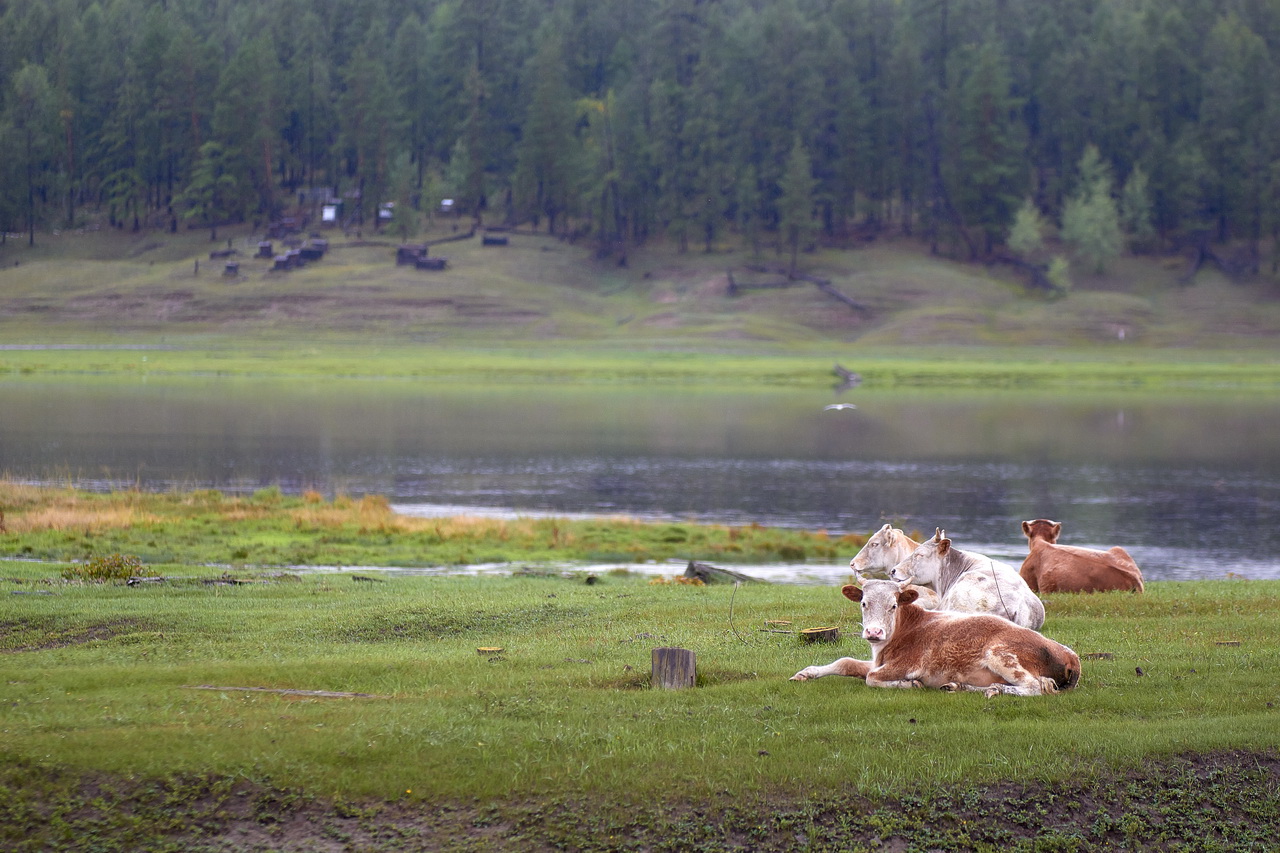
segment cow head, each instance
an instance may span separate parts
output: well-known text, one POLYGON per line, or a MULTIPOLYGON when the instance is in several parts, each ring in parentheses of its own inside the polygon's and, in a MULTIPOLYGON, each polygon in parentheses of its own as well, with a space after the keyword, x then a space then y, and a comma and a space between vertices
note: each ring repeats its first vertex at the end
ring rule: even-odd
POLYGON ((1056 544, 1062 528, 1061 524, 1048 519, 1041 518, 1022 522, 1022 530, 1029 542, 1040 539, 1050 544, 1056 544))
POLYGON ((935 586, 941 573, 942 561, 951 548, 951 540, 945 537, 945 531, 938 527, 933 538, 922 543, 914 552, 891 569, 889 575, 891 580, 901 584, 913 583, 929 586, 935 586))
POLYGON ((877 580, 867 580, 861 588, 854 585, 845 585, 841 591, 846 597, 861 604, 863 629, 862 635, 872 646, 873 650, 890 639, 893 633, 898 607, 915 601, 920 593, 915 589, 903 588, 893 581, 877 580))
POLYGON ((893 562, 886 563, 886 557, 893 553, 894 538, 892 525, 886 523, 883 527, 870 537, 856 556, 850 561, 850 567, 856 574, 861 575, 872 569, 888 569, 893 562))

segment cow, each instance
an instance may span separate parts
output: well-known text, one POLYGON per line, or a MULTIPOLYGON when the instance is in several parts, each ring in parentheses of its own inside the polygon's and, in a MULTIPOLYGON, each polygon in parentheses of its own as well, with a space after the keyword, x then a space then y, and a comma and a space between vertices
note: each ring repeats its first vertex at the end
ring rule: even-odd
POLYGON ((983 555, 955 548, 939 527, 932 539, 923 543, 910 555, 891 569, 890 579, 899 583, 913 583, 934 588, 941 598, 940 609, 967 612, 992 613, 1027 628, 1038 631, 1043 625, 1045 617, 1044 605, 1013 567, 983 555))
POLYGON ((1144 592, 1144 585, 1141 571, 1130 555, 1122 547, 1113 547, 1106 551, 1056 544, 1062 528, 1061 523, 1042 518, 1022 522, 1022 530, 1028 541, 1029 553, 1022 563, 1020 574, 1031 590, 1037 593, 1117 591, 1144 592))
POLYGON ((989 698, 998 694, 1042 695, 1076 687, 1081 674, 1080 658, 1073 650, 1034 631, 990 614, 932 611, 918 607, 916 590, 903 588, 893 581, 868 580, 862 588, 848 584, 840 590, 848 599, 862 603, 863 636, 872 646, 872 661, 843 658, 824 666, 811 666, 796 673, 790 680, 805 681, 831 675, 864 678, 868 686, 905 688, 930 687, 950 691, 981 691, 989 698))
MULTIPOLYGON (((861 582, 867 579, 887 579, 889 570, 912 553, 920 544, 908 536, 905 532, 886 524, 871 536, 860 551, 849 563, 857 581, 861 582)), ((926 609, 939 609, 940 599, 936 591, 927 587, 911 585, 919 591, 918 604, 926 609)))

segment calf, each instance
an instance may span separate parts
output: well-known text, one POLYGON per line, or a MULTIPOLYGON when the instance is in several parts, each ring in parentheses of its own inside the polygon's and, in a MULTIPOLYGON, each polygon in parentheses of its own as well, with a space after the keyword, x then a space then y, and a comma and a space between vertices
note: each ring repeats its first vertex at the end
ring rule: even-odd
POLYGON ((1068 592, 1091 592, 1116 590, 1140 593, 1145 590, 1142 575, 1135 561, 1123 548, 1113 547, 1106 551, 1056 544, 1063 525, 1048 519, 1022 521, 1022 530, 1028 541, 1029 553, 1022 563, 1020 574, 1032 591, 1039 593, 1068 592))
POLYGON ((791 680, 802 681, 833 675, 864 678, 870 687, 932 687, 950 691, 966 690, 980 691, 989 697, 1002 693, 1016 695, 1042 695, 1072 688, 1078 683, 1081 672, 1079 656, 1071 649, 1036 632, 994 615, 925 610, 916 604, 917 593, 890 581, 870 580, 861 589, 849 584, 841 589, 845 596, 862 604, 863 636, 872 646, 872 661, 843 658, 824 666, 811 666, 793 675, 791 680))
MULTIPOLYGON (((867 579, 888 579, 888 573, 894 566, 912 553, 920 545, 903 531, 886 524, 871 536, 850 564, 856 580, 860 583, 867 579)), ((940 609, 940 598, 936 591, 927 587, 910 585, 919 592, 918 604, 926 609, 940 609)))
POLYGON ((1039 630, 1044 623, 1045 613, 1043 604, 1013 567, 983 555, 954 548, 942 529, 937 529, 934 538, 923 543, 909 556, 891 569, 890 579, 899 583, 913 583, 934 588, 941 598, 940 610, 996 614, 1028 629, 1039 630))

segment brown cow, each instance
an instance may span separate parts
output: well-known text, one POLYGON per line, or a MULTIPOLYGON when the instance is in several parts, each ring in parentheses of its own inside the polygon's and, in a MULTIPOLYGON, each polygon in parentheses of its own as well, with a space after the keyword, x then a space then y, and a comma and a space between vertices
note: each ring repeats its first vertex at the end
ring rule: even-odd
POLYGON ((828 665, 809 667, 795 674, 791 680, 804 681, 832 674, 865 678, 869 687, 934 687, 949 691, 965 690, 982 691, 989 697, 1002 693, 1017 695, 1041 695, 1075 687, 1082 673, 1078 656, 1072 649, 996 615, 924 610, 915 603, 918 594, 891 581, 870 580, 861 588, 846 584, 841 593, 862 605, 863 635, 874 649, 871 662, 844 657, 828 665))
POLYGON ((1020 575, 1036 593, 1118 591, 1144 592, 1144 585, 1141 571, 1132 558, 1123 548, 1113 547, 1106 551, 1056 544, 1062 528, 1062 524, 1046 519, 1022 521, 1022 530, 1028 540, 1029 553, 1022 563, 1020 575))

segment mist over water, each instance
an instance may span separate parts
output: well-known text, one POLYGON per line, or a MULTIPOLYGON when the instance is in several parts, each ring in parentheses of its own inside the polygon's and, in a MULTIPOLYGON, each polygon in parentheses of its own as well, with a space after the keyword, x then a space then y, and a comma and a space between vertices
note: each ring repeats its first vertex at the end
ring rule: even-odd
MULTIPOLYGON (((460 389, 398 381, 138 380, 0 381, 0 473, 11 478, 98 488, 215 488, 241 493, 276 484, 289 493, 312 488, 327 494, 382 494, 405 513, 590 514, 866 533, 887 522, 925 535, 943 527, 958 546, 1019 562, 1026 551, 1020 521, 1045 516, 1064 523, 1064 544, 1128 548, 1150 580, 1280 576, 1280 533, 1273 521, 1280 515, 1280 400, 1234 393, 1175 395, 855 390, 838 398, 830 392, 773 390, 727 392, 698 389, 629 390, 557 387, 460 389), (836 399, 858 403, 856 410, 824 411, 836 399)), ((844 572, 849 554, 830 570, 844 572)))

